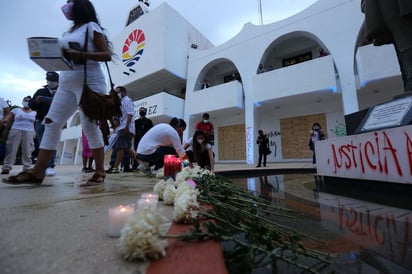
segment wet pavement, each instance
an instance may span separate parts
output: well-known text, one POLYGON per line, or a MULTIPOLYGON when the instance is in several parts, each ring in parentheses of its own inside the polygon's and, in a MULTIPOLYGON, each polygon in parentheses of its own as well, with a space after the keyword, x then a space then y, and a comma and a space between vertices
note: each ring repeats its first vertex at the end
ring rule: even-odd
MULTIPOLYGON (((118 205, 135 203, 140 193, 151 191, 154 185, 159 179, 148 177, 140 173, 108 174, 104 186, 85 188, 79 187, 91 174, 81 174, 81 166, 66 166, 56 166, 56 176, 47 178, 40 187, 0 185, 0 265, 1 273, 145 273, 149 264, 123 261, 116 246, 117 239, 107 237, 106 232, 108 220, 108 209, 118 205)), ((258 175, 254 166, 242 164, 216 164, 216 172, 223 174, 241 174, 243 179, 231 179, 236 183, 260 193, 279 205, 295 209, 298 221, 288 224, 322 239, 327 244, 318 247, 337 256, 338 273, 412 273, 411 223, 412 213, 410 209, 362 199, 329 191, 322 183, 315 180, 313 174, 304 174, 268 175, 279 170, 288 172, 299 171, 313 171, 312 164, 308 162, 269 164, 267 168, 261 168, 258 175)), ((165 207, 159 202, 160 209, 164 209, 166 214, 170 214, 170 207, 165 207)), ((17 166, 11 174, 19 172, 21 167, 17 166)), ((348 186, 340 186, 336 189, 343 189, 348 186)))
MULTIPOLYGON (((398 186, 396 190, 383 192, 388 188, 388 184, 369 186, 369 191, 365 191, 365 186, 354 185, 349 181, 338 183, 331 183, 320 180, 312 174, 287 174, 236 179, 232 179, 233 182, 254 191, 267 198, 272 200, 274 204, 294 210, 295 220, 284 222, 278 219, 276 221, 312 236, 324 242, 323 244, 317 245, 306 243, 309 247, 334 255, 333 264, 321 272, 324 273, 331 271, 338 273, 412 273, 412 248, 411 243, 412 229, 411 222, 412 218, 411 203, 407 201, 392 201, 411 193, 411 187, 398 186), (378 204, 376 196, 385 196, 387 200, 381 199, 378 204)), ((299 273, 288 268, 287 273, 299 273)), ((256 273, 271 273, 263 270, 256 273)), ((284 273, 280 267, 279 272, 284 273)))
MULTIPOLYGON (((107 174, 105 185, 86 188, 78 187, 92 175, 81 173, 81 166, 63 165, 55 167, 56 177, 47 177, 40 187, 32 187, 27 185, 13 186, 0 183, 0 273, 132 273, 145 273, 148 263, 125 262, 121 257, 116 246, 117 239, 107 237, 106 230, 108 223, 108 209, 120 205, 134 204, 141 193, 151 191, 154 185, 159 179, 148 177, 141 173, 107 174)), ((242 164, 216 164, 216 170, 226 171, 231 170, 249 170, 253 172, 255 166, 242 164)), ((310 163, 287 164, 279 164, 279 167, 311 167, 310 163)), ((159 208, 171 216, 170 207, 164 207, 159 202, 159 208)), ((10 175, 15 175, 21 171, 21 166, 15 166, 10 175)), ((278 167, 274 164, 264 169, 274 169, 278 167)), ((0 175, 2 179, 9 175, 0 175)))

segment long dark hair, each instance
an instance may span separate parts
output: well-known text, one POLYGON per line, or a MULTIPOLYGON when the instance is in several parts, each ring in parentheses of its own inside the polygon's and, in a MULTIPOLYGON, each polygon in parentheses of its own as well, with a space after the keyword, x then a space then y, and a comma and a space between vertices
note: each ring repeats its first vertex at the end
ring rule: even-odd
POLYGON ((205 145, 209 143, 209 141, 204 131, 199 130, 195 132, 195 133, 193 136, 192 143, 192 147, 195 161, 199 161, 200 157, 200 153, 202 152, 202 145, 205 144, 205 145), (203 143, 201 144, 200 145, 197 141, 197 137, 201 135, 204 139, 203 143))
POLYGON ((101 27, 101 26, 97 17, 97 14, 95 9, 92 3, 88 0, 73 0, 72 16, 74 25, 72 26, 72 30, 78 23, 82 24, 91 22, 95 22, 97 24, 101 27))
MULTIPOLYGON (((70 32, 71 32, 77 27, 80 25, 85 24, 90 22, 94 22, 100 26, 104 33, 105 30, 100 24, 99 20, 98 20, 96 11, 92 3, 88 0, 73 0, 72 14, 73 24, 71 28, 70 27, 70 32)), ((104 34, 108 46, 112 51, 112 45, 107 36, 104 34)))

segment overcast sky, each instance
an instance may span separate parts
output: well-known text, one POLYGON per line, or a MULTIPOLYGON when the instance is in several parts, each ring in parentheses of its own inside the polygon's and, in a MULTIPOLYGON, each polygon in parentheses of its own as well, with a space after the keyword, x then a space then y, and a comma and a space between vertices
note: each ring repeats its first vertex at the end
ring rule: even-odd
MULTIPOLYGON (((71 22, 65 19, 60 8, 67 1, 61 0, 12 0, 0 2, 0 20, 1 24, 0 33, 1 40, 0 47, 0 96, 17 105, 21 105, 22 98, 28 95, 33 95, 35 91, 45 84, 45 71, 28 58, 27 38, 35 36, 56 37, 60 38, 62 34, 71 26, 71 22)), ((214 45, 220 45, 236 35, 246 23, 250 22, 257 25, 259 24, 258 0, 151 0, 151 10, 166 2, 175 9, 211 41, 214 45)), ((92 0, 98 14, 101 25, 105 28, 110 39, 115 37, 121 32, 125 25, 129 11, 138 4, 138 0, 92 0)), ((261 0, 263 24, 267 24, 275 22, 290 16, 313 4, 317 0, 261 0)))

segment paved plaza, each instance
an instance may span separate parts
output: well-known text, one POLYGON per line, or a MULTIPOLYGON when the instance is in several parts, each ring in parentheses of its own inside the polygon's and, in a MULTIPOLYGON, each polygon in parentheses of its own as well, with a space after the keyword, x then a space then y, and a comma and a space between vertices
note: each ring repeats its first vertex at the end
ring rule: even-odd
MULTIPOLYGON (((0 265, 1 273, 119 273, 144 273, 149 264, 123 261, 116 245, 118 239, 107 237, 106 232, 108 220, 108 209, 121 204, 125 205, 135 203, 140 193, 151 191, 154 184, 160 180, 138 172, 132 173, 108 174, 104 185, 86 188, 78 187, 92 175, 81 173, 81 166, 63 165, 56 167, 56 177, 47 177, 41 186, 35 187, 26 185, 16 186, 0 183, 0 212, 1 216, 0 235, 0 265)), ((216 172, 223 171, 240 170, 254 172, 254 165, 236 164, 216 164, 216 172)), ((266 170, 270 170, 278 168, 311 168, 311 162, 295 163, 269 164, 266 170)), ((165 215, 171 216, 172 207, 165 207, 159 202, 160 210, 164 209, 165 215)), ((15 166, 11 173, 12 175, 21 171, 21 166, 15 166)), ((2 179, 8 175, 1 175, 2 179)))

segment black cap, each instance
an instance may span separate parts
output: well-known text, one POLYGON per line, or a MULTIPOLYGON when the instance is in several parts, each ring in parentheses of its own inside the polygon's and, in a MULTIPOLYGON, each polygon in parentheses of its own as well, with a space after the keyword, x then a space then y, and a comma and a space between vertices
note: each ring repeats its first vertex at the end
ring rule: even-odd
POLYGON ((59 74, 55 72, 47 72, 46 75, 46 80, 56 82, 59 80, 59 74))

